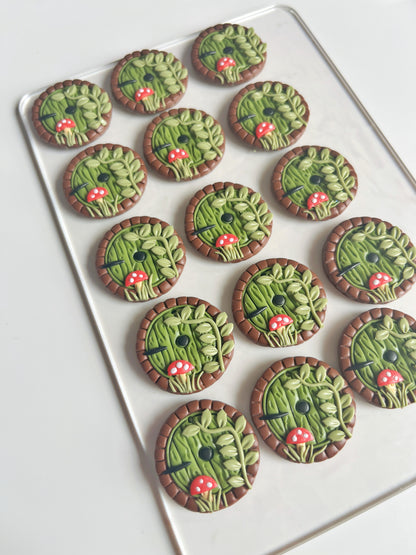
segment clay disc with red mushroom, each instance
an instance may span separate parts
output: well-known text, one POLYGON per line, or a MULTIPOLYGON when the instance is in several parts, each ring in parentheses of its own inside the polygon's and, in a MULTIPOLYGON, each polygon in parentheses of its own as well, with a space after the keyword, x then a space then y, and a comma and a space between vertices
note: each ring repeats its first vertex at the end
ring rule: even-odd
POLYGON ((32 118, 35 129, 41 138, 50 144, 61 147, 78 147, 89 143, 104 133, 108 127, 111 119, 112 107, 108 94, 100 87, 87 81, 76 79, 57 83, 43 92, 35 102, 32 111, 32 118))
POLYGON ((304 132, 308 123, 310 114, 307 102, 292 86, 279 82, 266 81, 247 85, 234 98, 231 103, 228 114, 228 121, 235 134, 243 141, 251 146, 256 150, 274 151, 286 148, 297 141, 304 132))
POLYGON ((231 360, 234 349, 233 324, 228 322, 228 315, 205 301, 194 297, 180 297, 176 299, 169 299, 156 305, 145 315, 138 332, 136 346, 137 357, 148 377, 162 389, 173 393, 186 394, 198 392, 213 384, 223 375, 231 360))
POLYGON ((260 194, 245 186, 229 182, 219 182, 207 186, 197 192, 188 205, 185 217, 185 230, 189 241, 201 254, 223 262, 237 262, 247 259, 256 254, 267 244, 271 234, 273 216, 260 194))
POLYGON ((156 218, 144 216, 125 220, 114 226, 105 235, 99 245, 96 257, 96 267, 100 278, 108 290, 126 300, 134 302, 150 300, 168 292, 177 281, 181 274, 186 261, 185 248, 181 239, 172 226, 167 223, 156 218))
POLYGON ((234 504, 251 489, 259 467, 259 449, 256 435, 245 417, 236 409, 219 401, 202 400, 190 402, 180 407, 170 416, 162 427, 157 440, 155 452, 156 469, 162 485, 173 499, 182 506, 192 511, 206 513, 214 512, 234 504))
POLYGON ((112 90, 115 97, 122 105, 130 110, 143 114, 153 114, 167 109, 178 103, 186 91, 188 79, 188 71, 178 59, 171 53, 155 50, 142 50, 126 55, 116 66, 112 74, 111 81, 112 90))
POLYGON ((303 463, 321 462, 335 456, 351 438, 356 416, 355 403, 352 392, 341 375, 327 364, 312 357, 294 357, 281 360, 276 362, 264 372, 255 385, 251 399, 251 412, 254 423, 263 439, 278 455, 292 462, 303 463))
POLYGON ((292 260, 280 258, 263 260, 249 267, 241 276, 237 283, 233 294, 232 307, 235 320, 241 331, 250 339, 261 346, 282 347, 297 345, 309 339, 322 328, 325 316, 327 300, 323 286, 317 275, 304 265, 292 260))
POLYGON ((111 144, 101 144, 89 147, 74 158, 68 166, 64 174, 63 185, 65 196, 72 207, 77 211, 85 216, 96 218, 112 217, 128 210, 139 201, 145 189, 147 178, 147 170, 139 154, 127 147, 111 144))
POLYGON ((374 304, 390 302, 403 295, 411 288, 416 279, 416 248, 411 243, 409 238, 400 228, 377 218, 359 217, 344 221, 332 230, 323 248, 323 263, 327 276, 339 291, 355 301, 374 304))
POLYGON ((416 402, 416 322, 414 318, 397 310, 392 310, 388 308, 375 308, 359 315, 346 327, 340 340, 339 351, 340 367, 345 378, 353 389, 368 401, 382 408, 401 408, 416 402))
POLYGON ((201 177, 213 170, 222 159, 225 147, 225 139, 221 125, 211 116, 201 110, 180 108, 164 112, 152 120, 145 133, 143 146, 144 154, 150 166, 164 177, 178 181, 191 180, 201 177))
POLYGON ((207 81, 225 86, 233 86, 250 80, 254 77, 263 69, 266 59, 267 46, 256 34, 253 28, 247 28, 240 25, 226 23, 214 26, 202 31, 193 44, 191 55, 192 63, 196 71, 207 81))
POLYGON ((357 190, 358 183, 357 176, 353 167, 342 155, 335 151, 322 146, 303 146, 292 149, 282 156, 273 173, 272 180, 273 191, 280 203, 294 215, 315 221, 320 221, 334 218, 343 212, 354 198, 357 190))

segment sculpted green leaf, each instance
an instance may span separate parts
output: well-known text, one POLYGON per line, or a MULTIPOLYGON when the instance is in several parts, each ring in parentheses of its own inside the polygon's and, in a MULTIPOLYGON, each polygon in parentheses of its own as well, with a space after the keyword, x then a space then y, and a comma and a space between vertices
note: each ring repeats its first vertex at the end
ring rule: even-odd
POLYGON ((284 387, 287 389, 291 390, 295 390, 299 388, 301 384, 301 381, 298 379, 289 379, 284 383, 284 387))
POLYGON ((209 332, 212 330, 212 326, 208 323, 201 323, 203 324, 199 324, 196 328, 196 332, 204 334, 209 332))
POLYGON ((301 330, 310 331, 314 328, 315 324, 316 323, 312 320, 306 320, 301 323, 301 330))
POLYGON ((215 342, 216 340, 215 336, 213 334, 207 333, 209 334, 204 334, 199 337, 200 341, 205 344, 211 344, 215 342))
POLYGON ((226 313, 225 312, 221 312, 223 313, 219 313, 216 317, 216 319, 215 321, 217 326, 220 327, 226 323, 228 317, 226 313))
POLYGON ((227 416, 226 412, 222 409, 217 413, 217 421, 218 427, 223 427, 227 425, 227 416))
POLYGON ((405 318, 401 318, 399 321, 399 327, 402 333, 406 333, 409 331, 410 327, 410 325, 407 319, 405 318))
POLYGON ((344 386, 344 381, 343 377, 339 375, 339 376, 336 377, 333 382, 333 385, 336 391, 340 391, 344 386))
POLYGON ((327 402, 320 405, 320 409, 324 412, 328 414, 336 414, 337 412, 337 408, 335 404, 328 402, 327 402))
POLYGON ((232 323, 228 323, 222 327, 220 332, 222 337, 223 337, 227 336, 231 334, 233 330, 233 325, 232 323))
POLYGON ((242 445, 243 450, 247 450, 251 448, 254 444, 255 442, 255 438, 254 434, 249 434, 245 436, 244 436, 241 442, 241 447, 242 445))
POLYGON ((188 438, 193 437, 198 434, 200 430, 199 426, 195 425, 188 425, 183 429, 182 434, 183 435, 188 438))
POLYGON ((160 273, 165 277, 168 279, 172 279, 176 277, 177 277, 177 272, 172 268, 167 267, 163 267, 160 269, 160 273))
POLYGON ((389 330, 378 330, 375 335, 375 339, 378 341, 383 341, 389 337, 389 330))
POLYGON ((225 342, 222 348, 222 355, 224 356, 228 354, 233 350, 234 346, 234 341, 230 340, 226 342, 225 342))
POLYGON ((234 442, 234 438, 232 434, 228 433, 222 435, 216 440, 216 444, 221 447, 224 446, 232 444, 234 442))
POLYGON ((172 316, 170 317, 169 317, 164 320, 164 324, 167 326, 177 326, 181 324, 181 319, 173 316, 172 316))
POLYGON ((198 319, 202 318, 204 316, 206 309, 205 305, 201 304, 199 305, 198 305, 195 311, 195 318, 198 319))
POLYGON ((254 464, 258 461, 259 457, 259 455, 258 451, 251 451, 246 455, 245 460, 245 464, 248 466, 254 464))
POLYGON ((184 306, 180 313, 181 315, 182 320, 188 320, 192 313, 192 309, 189 305, 185 305, 187 306, 184 306))
POLYGON ((233 472, 237 472, 240 471, 241 468, 241 464, 238 460, 234 459, 229 459, 223 462, 223 466, 228 470, 233 472))
POLYGON ((133 188, 129 187, 124 189, 123 188, 120 192, 120 195, 123 197, 128 198, 133 198, 131 197, 135 196, 136 192, 133 188))
POLYGON ((138 239, 139 241, 139 237, 136 233, 132 232, 125 232, 127 233, 123 234, 123 239, 128 241, 131 242, 136 242, 138 239))
POLYGON ((228 483, 231 487, 235 488, 244 486, 245 484, 244 479, 240 476, 236 475, 238 476, 233 476, 228 479, 228 483))
POLYGON ((340 400, 342 409, 350 406, 352 402, 352 398, 350 394, 345 394, 343 395, 342 395, 340 400))
POLYGON ((212 415, 210 410, 209 409, 205 409, 202 413, 201 418, 201 424, 204 428, 208 428, 210 426, 212 419, 212 415))
POLYGON ((235 430, 237 433, 241 433, 243 432, 245 428, 247 423, 246 418, 242 415, 240 416, 239 416, 235 422, 235 430))
POLYGON ((327 371, 326 370, 323 366, 319 366, 315 373, 317 381, 320 382, 324 381, 325 380, 327 371))
POLYGON ((333 442, 337 442, 342 440, 345 438, 345 434, 343 431, 339 430, 333 430, 328 436, 329 439, 333 442))
POLYGON ((303 380, 307 380, 310 374, 311 368, 310 370, 310 365, 307 363, 306 363, 301 366, 299 374, 301 379, 303 380))
POLYGON ((212 373, 216 372, 220 368, 219 364, 215 361, 212 361, 205 363, 202 368, 203 371, 207 373, 212 373))
POLYGON ((317 397, 320 399, 325 400, 331 399, 333 396, 333 391, 329 389, 322 389, 317 393, 317 397))
POLYGON ((256 281, 258 284, 267 286, 271 284, 273 282, 273 278, 269 276, 260 276, 256 281))
POLYGON ((339 426, 340 425, 340 421, 336 418, 332 416, 330 416, 322 420, 324 425, 330 428, 335 428, 339 426))
POLYGON ((348 406, 342 413, 343 419, 345 423, 349 423, 353 418, 355 413, 354 407, 352 406, 348 406))
POLYGON ((206 356, 214 356, 218 354, 218 351, 216 347, 209 345, 207 345, 201 349, 201 352, 206 356))
POLYGON ((233 445, 226 445, 220 449, 220 452, 223 457, 236 457, 238 454, 237 448, 233 445))

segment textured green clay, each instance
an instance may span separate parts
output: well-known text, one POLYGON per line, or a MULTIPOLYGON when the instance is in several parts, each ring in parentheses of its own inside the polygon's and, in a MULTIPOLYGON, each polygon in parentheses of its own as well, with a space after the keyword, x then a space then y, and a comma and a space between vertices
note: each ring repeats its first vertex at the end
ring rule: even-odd
POLYGON ((152 150, 160 162, 171 169, 178 180, 198 174, 198 166, 204 162, 224 156, 220 148, 224 141, 221 125, 215 123, 213 118, 209 115, 203 116, 199 110, 187 110, 176 116, 169 116, 156 125, 152 135, 152 150), (184 149, 190 157, 175 161, 171 163, 168 158, 169 152, 175 149, 184 149), (179 138, 186 136, 188 140, 185 144, 179 138))
POLYGON ((315 440, 306 444, 306 450, 304 454, 304 460, 300 460, 301 454, 296 450, 296 446, 287 444, 286 454, 293 460, 300 462, 313 462, 316 456, 323 451, 331 443, 352 436, 346 425, 352 420, 355 412, 351 396, 347 394, 342 395, 338 392, 344 387, 344 380, 340 375, 333 380, 328 376, 324 367, 312 367, 308 364, 286 368, 278 373, 268 384, 263 394, 262 407, 264 415, 288 414, 280 418, 269 419, 265 420, 271 433, 284 444, 289 433, 296 428, 301 427, 310 431, 315 440), (296 407, 299 401, 307 401, 310 410, 306 413, 299 412, 296 407))
POLYGON ((338 243, 335 254, 337 267, 342 271, 350 266, 359 262, 359 265, 343 274, 343 278, 353 286, 368 292, 371 298, 376 302, 395 299, 394 289, 413 276, 416 266, 414 259, 416 255, 416 247, 408 247, 409 238, 396 227, 387 230, 385 225, 382 221, 377 225, 373 222, 358 226, 346 232, 338 243), (371 291, 369 287, 369 279, 374 273, 383 272, 392 277, 392 281, 375 290, 371 291), (376 254, 380 259, 375 263, 367 260, 368 254, 376 254))
POLYGON ((104 92, 96 85, 90 87, 86 85, 73 85, 62 89, 58 89, 49 95, 43 102, 40 107, 39 116, 43 126, 48 132, 54 135, 58 143, 67 143, 70 147, 73 144, 82 144, 88 141, 87 131, 107 125, 107 121, 101 116, 111 111, 111 104, 108 95, 104 92), (64 132, 57 133, 55 128, 57 123, 63 119, 70 119, 76 123, 75 129, 68 138, 64 132), (55 114, 55 116, 42 119, 45 115, 55 114), (68 107, 71 113, 67 112, 68 107), (71 112, 75 109, 74 113, 71 112))
POLYGON ((169 53, 165 56, 162 52, 156 54, 151 52, 148 54, 132 58, 124 65, 119 74, 118 83, 124 95, 135 102, 135 93, 140 88, 149 87, 156 93, 149 98, 156 104, 148 105, 148 100, 144 99, 143 104, 146 109, 155 110, 165 106, 164 100, 171 95, 180 92, 185 92, 185 87, 182 82, 189 74, 179 61, 175 61, 174 55, 169 53), (144 78, 152 75, 153 79, 146 79, 144 78))
POLYGON ((308 152, 297 156, 290 160, 285 166, 282 173, 281 182, 282 188, 285 193, 294 189, 302 187, 289 195, 290 200, 310 215, 311 219, 322 219, 330 216, 331 209, 340 203, 354 198, 352 191, 355 184, 355 178, 350 175, 350 170, 341 155, 335 156, 331 155, 329 149, 322 149, 318 154, 315 148, 311 147, 308 152), (324 203, 308 211, 307 204, 310 195, 317 192, 325 192, 330 199, 324 203), (320 178, 320 183, 315 184, 310 181, 312 176, 320 178))
POLYGON ((237 108, 237 119, 241 125, 249 134, 256 136, 256 129, 259 124, 265 122, 275 125, 275 130, 263 136, 260 140, 264 149, 273 150, 289 146, 290 142, 288 135, 308 124, 304 117, 306 110, 306 106, 291 86, 284 86, 280 83, 264 82, 261 87, 247 92, 240 101, 237 108), (273 109, 272 115, 267 114, 273 109))
POLYGON ((255 240, 261 241, 265 236, 269 236, 270 232, 267 226, 272 222, 272 216, 266 203, 258 204, 261 198, 259 193, 249 194, 246 187, 238 190, 230 186, 225 189, 206 195, 197 205, 194 212, 194 226, 196 230, 215 224, 215 227, 198 233, 198 237, 209 246, 214 247, 218 236, 225 234, 233 234, 239 238, 238 246, 243 247, 255 240), (231 214, 233 219, 231 223, 225 222, 220 218, 225 214, 231 214))
MULTIPOLYGON (((218 505, 220 498, 226 506, 225 494, 235 487, 244 486, 251 488, 246 472, 246 466, 253 464, 258 460, 258 451, 250 451, 255 439, 253 433, 243 437, 242 433, 246 424, 246 420, 242 415, 235 423, 222 411, 207 410, 193 413, 178 423, 169 435, 166 447, 166 463, 168 468, 174 467, 189 462, 188 466, 178 471, 170 473, 171 478, 180 489, 187 493, 193 479, 201 475, 209 476, 215 480, 219 487, 218 498, 218 505), (200 447, 209 447, 212 451, 212 458, 204 461, 199 455, 200 447)), ((207 510, 199 502, 198 496, 194 496, 200 510, 207 510)), ((212 508, 216 510, 219 506, 212 508)))
POLYGON ((249 318, 250 323, 260 332, 264 334, 271 346, 277 346, 292 345, 297 343, 297 334, 304 330, 312 330, 315 324, 322 328, 322 323, 317 313, 324 309, 327 302, 326 298, 319 298, 320 294, 319 286, 311 286, 312 275, 308 269, 302 274, 291 265, 283 268, 276 264, 258 272, 248 281, 243 293, 242 304, 246 317, 258 309, 266 307, 260 314, 249 318), (282 332, 269 332, 269 319, 278 314, 285 314, 293 318, 293 323, 284 328, 289 337, 283 336, 282 332), (283 306, 275 306, 271 300, 277 295, 283 296, 285 301, 283 306))
POLYGON ((107 271, 115 282, 124 287, 125 279, 130 272, 143 270, 151 279, 152 287, 157 286, 168 278, 173 278, 179 276, 175 264, 184 257, 184 251, 178 247, 178 237, 173 235, 174 231, 170 225, 162 230, 161 225, 157 224, 140 224, 134 225, 119 232, 110 240, 105 253, 105 265, 110 264, 115 261, 123 260, 122 263, 108 267, 107 271), (145 260, 138 262, 133 257, 138 251, 146 254, 145 260))
POLYGON ((204 306, 181 305, 164 311, 152 320, 146 334, 145 347, 147 351, 163 346, 168 348, 148 356, 153 368, 161 375, 169 379, 170 390, 188 393, 201 389, 200 378, 204 372, 212 373, 218 370, 224 371, 225 369, 223 357, 233 349, 234 341, 224 341, 223 337, 231 333, 233 325, 228 323, 226 313, 220 313, 214 318, 205 310, 204 306), (167 369, 170 364, 177 360, 185 360, 193 365, 196 369, 183 376, 168 376, 167 369), (184 347, 178 346, 175 340, 181 336, 186 336, 190 342, 184 347))
POLYGON ((255 33, 253 28, 247 29, 241 26, 231 26, 220 31, 216 31, 206 36, 201 42, 199 49, 199 57, 202 64, 211 71, 215 71, 219 80, 223 83, 225 82, 234 82, 239 80, 241 72, 254 65, 261 63, 264 59, 264 54, 267 48, 266 44, 261 42, 260 38, 255 33), (224 57, 231 58, 236 62, 235 68, 231 68, 230 73, 226 70, 222 72, 217 71, 217 61, 224 57))
POLYGON ((377 385, 377 377, 382 370, 387 368, 398 371, 405 380, 397 385, 396 399, 399 406, 404 406, 409 402, 416 402, 416 333, 410 328, 406 318, 396 319, 388 317, 372 320, 362 326, 353 337, 350 350, 351 365, 353 366, 361 363, 372 362, 369 366, 354 370, 361 382, 369 389, 377 394, 381 406, 386 407, 395 406, 395 401, 386 389, 377 385), (385 360, 384 355, 388 351, 393 351, 397 356, 397 360, 393 362, 385 360))
POLYGON ((86 202, 89 191, 97 187, 103 187, 108 191, 108 195, 102 200, 108 204, 113 215, 117 214, 119 204, 124 200, 137 194, 141 196, 141 191, 137 184, 141 182, 145 176, 140 160, 135 159, 133 152, 129 151, 124 154, 121 148, 110 150, 105 147, 98 152, 81 160, 75 168, 71 176, 71 188, 76 191, 74 195, 78 201, 86 207, 92 217, 102 217, 103 215, 99 202, 86 202), (106 173, 109 178, 105 181, 100 181, 98 177, 106 173), (86 183, 85 187, 77 188, 86 183))

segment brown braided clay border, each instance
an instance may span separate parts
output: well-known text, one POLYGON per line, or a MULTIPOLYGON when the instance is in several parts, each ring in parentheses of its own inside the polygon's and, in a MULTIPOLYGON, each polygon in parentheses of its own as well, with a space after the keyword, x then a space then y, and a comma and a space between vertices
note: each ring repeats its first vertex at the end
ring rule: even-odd
MULTIPOLYGON (((286 444, 282 442, 271 432, 266 420, 260 419, 264 415, 262 407, 262 400, 266 388, 279 372, 291 367, 300 366, 307 363, 312 367, 317 367, 322 365, 327 370, 327 374, 333 379, 340 375, 336 370, 324 362, 312 357, 290 357, 276 362, 264 372, 257 382, 253 390, 251 398, 251 414, 255 425, 260 435, 267 445, 273 449, 277 454, 288 461, 294 462, 285 454, 286 444)), ((345 437, 343 440, 331 443, 327 447, 323 452, 316 456, 314 462, 321 462, 333 457, 343 448, 347 441, 345 437)), ((341 394, 349 394, 352 398, 352 406, 356 409, 353 393, 346 383, 340 391, 341 394)), ((348 430, 352 433, 356 419, 356 410, 353 419, 346 426, 348 430)))
MULTIPOLYGON (((188 239, 195 249, 200 252, 203 256, 207 256, 217 261, 223 262, 227 262, 220 257, 216 248, 205 243, 195 234, 194 213, 196 208, 199 203, 207 194, 224 190, 231 185, 236 191, 246 186, 229 182, 217 182, 203 188, 194 195, 187 207, 185 217, 185 231, 188 239)), ((244 259, 232 260, 233 263, 248 259, 258 253, 267 243, 270 237, 266 236, 260 241, 253 240, 247 245, 240 248, 244 259)), ((272 221, 267 227, 270 233, 272 232, 272 221)), ((247 187, 250 196, 255 192, 251 188, 247 187)), ((262 198, 259 202, 260 205, 265 202, 262 198)))
MULTIPOLYGON (((211 400, 194 400, 178 408, 167 420, 161 429, 156 443, 155 456, 156 468, 161 484, 165 488, 167 493, 180 505, 190 510, 198 512, 198 507, 193 497, 179 488, 174 482, 169 474, 162 474, 167 468, 165 451, 169 436, 173 429, 179 422, 190 414, 208 409, 216 411, 223 409, 230 418, 235 422, 242 414, 236 409, 231 406, 219 401, 211 400)), ((226 494, 228 506, 232 505, 245 495, 249 490, 246 485, 234 488, 226 494)), ((248 480, 252 485, 258 470, 259 464, 259 458, 256 463, 246 467, 248 480)), ((250 450, 259 451, 259 447, 257 438, 251 425, 247 422, 246 426, 243 432, 243 435, 254 434, 255 441, 250 450)), ((225 508, 221 500, 220 509, 225 508)))
MULTIPOLYGON (((111 277, 106 268, 100 267, 105 264, 105 255, 106 249, 111 239, 120 231, 134 225, 148 223, 152 225, 160 223, 163 229, 171 224, 155 218, 143 216, 141 217, 135 217, 127 219, 112 227, 105 235, 98 247, 96 258, 96 265, 99 277, 108 290, 126 300, 124 292, 127 288, 116 283, 111 277)), ((178 277, 166 279, 158 286, 153 287, 153 291, 157 296, 161 296, 167 292, 175 285, 181 274, 186 262, 186 250, 181 238, 175 230, 174 234, 179 238, 178 248, 182 248, 184 252, 184 256, 180 261, 175 263, 178 273, 178 277)))
MULTIPOLYGON (((169 380, 154 369, 150 360, 146 354, 146 336, 148 328, 155 317, 166 310, 177 306, 188 305, 195 306, 204 305, 208 314, 214 318, 222 311, 205 301, 195 297, 180 297, 178 298, 172 298, 158 304, 148 311, 142 321, 137 335, 136 348, 136 353, 139 361, 144 371, 151 380, 163 390, 173 393, 169 388, 169 380)), ((201 382, 201 390, 215 383, 224 373, 220 369, 213 373, 202 373, 201 382)), ((234 354, 234 349, 228 354, 223 356, 223 360, 225 369, 227 368, 234 354)), ((234 335, 231 333, 223 338, 224 342, 230 340, 234 340, 234 335)))
MULTIPOLYGON (((277 263, 284 267, 290 264, 297 270, 302 273, 309 269, 312 274, 311 286, 317 285, 320 290, 320 294, 319 298, 327 298, 322 283, 316 274, 307 267, 300 263, 290 259, 280 258, 274 258, 261 261, 250 266, 241 276, 238 281, 234 290, 232 301, 232 311, 236 322, 241 331, 250 339, 259 345, 270 347, 270 346, 264 334, 255 328, 245 316, 242 302, 244 290, 250 278, 260 271, 272 266, 277 263)), ((309 339, 320 330, 319 326, 315 323, 314 327, 310 330, 298 330, 297 344, 300 344, 309 339)), ((326 306, 324 310, 317 312, 319 319, 324 322, 326 311, 326 306)))

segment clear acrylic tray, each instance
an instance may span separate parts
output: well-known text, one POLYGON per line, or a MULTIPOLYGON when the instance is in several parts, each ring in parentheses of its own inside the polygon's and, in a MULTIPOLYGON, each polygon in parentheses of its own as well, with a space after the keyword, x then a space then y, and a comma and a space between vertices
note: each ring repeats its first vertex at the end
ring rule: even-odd
MULTIPOLYGON (((357 398, 357 422, 352 439, 341 453, 327 462, 310 465, 297 465, 280 459, 265 444, 261 444, 261 465, 253 490, 238 503, 226 510, 210 515, 194 514, 180 507, 160 488, 153 464, 154 445, 160 427, 169 414, 191 398, 212 398, 231 404, 248 416, 251 391, 260 374, 274 361, 287 356, 313 356, 337 367, 337 344, 345 325, 369 306, 349 301, 335 290, 326 278, 321 265, 321 248, 330 231, 345 219, 357 216, 374 216, 397 224, 416 241, 416 230, 412 208, 415 201, 415 182, 301 19, 289 8, 274 6, 234 20, 246 26, 253 26, 260 37, 269 44, 267 64, 257 80, 276 80, 293 85, 309 103, 311 114, 309 125, 297 145, 323 145, 339 151, 355 166, 359 181, 358 196, 343 214, 333 220, 317 223, 297 219, 284 211, 273 197, 270 184, 271 174, 283 152, 253 152, 232 135, 227 123, 227 109, 239 87, 223 88, 203 83, 193 71, 190 60, 190 47, 196 35, 184 37, 155 47, 173 52, 191 70, 188 91, 178 106, 200 108, 216 117, 224 127, 227 141, 224 159, 210 175, 194 181, 179 184, 165 181, 150 169, 147 188, 140 202, 126 214, 109 220, 90 220, 77 215, 65 200, 62 188, 62 177, 66 166, 80 149, 60 150, 50 147, 38 139, 31 125, 31 106, 41 90, 28 94, 21 100, 19 110, 36 163, 43 177, 43 184, 84 295, 92 323, 98 331, 109 368, 137 439, 145 473, 154 489, 164 521, 169 526, 174 550, 186 554, 208 555, 214 552, 248 555, 283 551, 385 499, 416 482, 416 442, 411 440, 416 424, 415 406, 393 411, 378 409, 357 398), (324 328, 310 340, 300 346, 275 350, 256 346, 237 330, 235 355, 225 375, 210 388, 192 396, 175 396, 159 390, 145 375, 138 364, 135 353, 136 333, 142 319, 153 303, 128 303, 108 293, 98 279, 95 267, 95 252, 105 231, 124 218, 143 215, 154 216, 173 224, 184 239, 184 208, 196 191, 208 184, 227 180, 244 184, 261 192, 274 214, 274 227, 271 239, 265 248, 249 261, 230 265, 219 264, 200 256, 189 247, 184 272, 173 290, 156 301, 184 295, 201 297, 231 314, 231 297, 234 286, 241 273, 252 263, 266 258, 287 257, 306 264, 322 278, 328 297, 328 310, 324 328)), ((114 103, 113 118, 109 129, 99 142, 123 143, 141 153, 144 131, 151 118, 130 114, 114 103)), ((110 76, 114 63, 73 77, 88 79, 110 91, 110 76)), ((416 293, 415 289, 388 306, 416 316, 416 293)))

